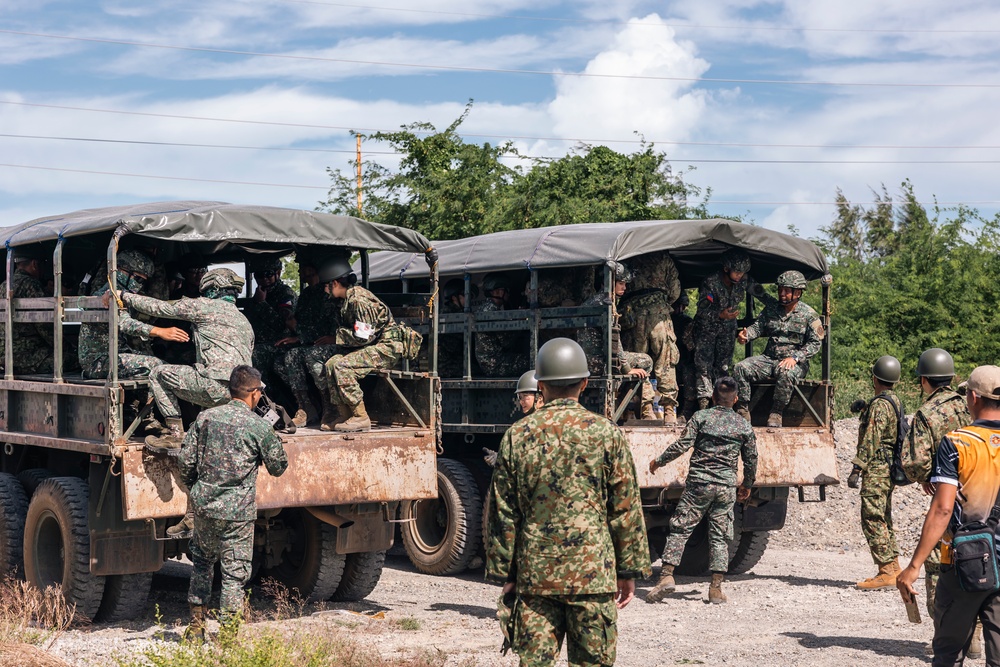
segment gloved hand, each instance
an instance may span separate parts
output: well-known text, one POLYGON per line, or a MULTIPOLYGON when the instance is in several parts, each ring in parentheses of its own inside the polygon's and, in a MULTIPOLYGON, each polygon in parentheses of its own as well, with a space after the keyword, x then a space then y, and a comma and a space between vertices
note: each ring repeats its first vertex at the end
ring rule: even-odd
POLYGON ((491 467, 495 467, 497 462, 498 452, 485 447, 481 448, 484 453, 484 461, 491 467))
POLYGON ((860 478, 861 468, 856 465, 853 468, 851 473, 848 478, 848 487, 854 489, 859 488, 860 484, 860 478))
POLYGON ((858 413, 862 412, 865 408, 867 404, 866 400, 861 399, 857 399, 851 403, 850 408, 850 412, 854 413, 858 413))

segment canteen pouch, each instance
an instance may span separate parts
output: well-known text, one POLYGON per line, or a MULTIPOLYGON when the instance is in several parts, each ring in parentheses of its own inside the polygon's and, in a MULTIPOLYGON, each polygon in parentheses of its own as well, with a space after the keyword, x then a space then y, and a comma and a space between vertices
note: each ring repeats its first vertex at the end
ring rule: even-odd
POLYGON ((955 531, 952 541, 952 549, 953 565, 961 588, 968 593, 1000 591, 1000 572, 998 574, 994 528, 986 523, 977 521, 962 525, 955 531))

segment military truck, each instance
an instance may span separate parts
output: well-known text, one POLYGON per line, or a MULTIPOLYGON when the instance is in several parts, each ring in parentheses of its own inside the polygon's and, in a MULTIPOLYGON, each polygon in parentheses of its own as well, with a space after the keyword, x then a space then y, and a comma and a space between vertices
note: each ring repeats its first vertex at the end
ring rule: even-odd
MULTIPOLYGON (((442 315, 436 323, 441 340, 439 356, 446 354, 445 336, 460 336, 461 377, 442 377, 442 454, 438 460, 439 498, 404 503, 401 516, 415 520, 401 525, 403 542, 412 561, 423 573, 444 574, 463 571, 481 550, 482 506, 491 470, 482 462, 482 448, 496 449, 501 435, 519 416, 512 403, 517 377, 487 378, 478 370, 473 346, 476 335, 493 332, 522 337, 531 369, 540 343, 558 335, 573 337, 582 328, 599 327, 608 359, 614 354, 612 306, 587 308, 555 302, 545 291, 581 304, 587 293, 611 284, 609 261, 625 262, 647 253, 667 251, 678 267, 684 288, 696 288, 707 275, 721 268, 721 255, 729 248, 742 248, 752 257, 751 275, 762 283, 772 283, 781 272, 794 269, 821 283, 823 324, 830 329, 829 279, 825 258, 813 243, 791 236, 724 219, 688 221, 659 221, 582 224, 502 232, 454 241, 438 242, 440 280, 465 279, 466 312, 442 315), (473 285, 500 271, 519 293, 523 284, 525 296, 518 308, 476 314, 472 308, 473 285)), ((769 532, 784 527, 789 491, 796 488, 800 499, 825 500, 825 486, 838 483, 832 424, 834 389, 830 381, 830 338, 825 336, 821 358, 812 360, 816 378, 800 382, 784 415, 784 428, 765 427, 774 384, 755 384, 750 409, 758 441, 759 467, 750 503, 735 506, 736 536, 730 547, 730 572, 745 572, 757 562, 766 548, 769 532)), ((604 363, 605 374, 591 378, 581 400, 587 407, 622 424, 635 458, 653 558, 658 558, 665 541, 669 518, 682 493, 689 455, 651 474, 646 464, 679 436, 682 430, 651 421, 623 421, 626 409, 640 387, 635 378, 612 373, 618 363, 604 363)), ((371 259, 372 282, 384 291, 418 289, 430 276, 413 254, 375 253, 371 259)), ((707 532, 703 523, 692 536, 679 570, 690 574, 708 569, 707 532)), ((745 310, 752 317, 759 304, 749 297, 745 310)), ((435 323, 410 322, 431 332, 435 323)))
MULTIPOLYGON (((71 295, 71 286, 104 257, 107 263, 90 277, 115 283, 117 249, 130 243, 156 255, 157 264, 199 253, 211 263, 243 263, 263 256, 282 257, 293 253, 366 252, 371 249, 413 252, 433 259, 427 239, 409 230, 309 211, 208 202, 161 202, 81 211, 38 219, 2 230, 7 251, 7 284, 11 286, 14 253, 28 250, 52 257, 54 284, 52 297, 12 300, 9 291, 0 302, 5 344, 4 374, 0 386, 0 573, 21 573, 38 588, 58 585, 81 617, 107 622, 142 615, 153 573, 167 560, 187 552, 188 540, 171 539, 164 529, 183 517, 188 499, 171 458, 146 451, 135 430, 150 406, 145 378, 120 378, 114 363, 106 380, 89 380, 71 371, 75 356, 73 343, 81 323, 107 323, 110 359, 117 359, 119 310, 104 305, 100 297, 71 295), (53 373, 42 375, 14 375, 14 324, 52 326, 53 373), (135 400, 146 405, 139 413, 133 407, 135 400)), ((362 381, 374 427, 370 432, 344 434, 303 427, 282 438, 290 467, 280 479, 259 474, 253 570, 279 580, 308 600, 358 600, 369 594, 381 576, 385 553, 392 543, 398 504, 437 497, 435 458, 438 444, 438 386, 431 374, 399 369, 376 373, 362 381)), ((434 319, 434 302, 407 300, 407 313, 434 319)), ((432 330, 428 349, 436 348, 432 330)), ((437 285, 433 269, 429 286, 437 285)))

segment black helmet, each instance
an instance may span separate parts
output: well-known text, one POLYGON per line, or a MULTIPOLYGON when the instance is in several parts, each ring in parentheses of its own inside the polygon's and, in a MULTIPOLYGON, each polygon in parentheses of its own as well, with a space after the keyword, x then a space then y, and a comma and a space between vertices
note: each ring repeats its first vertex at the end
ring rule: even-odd
POLYGON ((511 290, 510 282, 507 276, 496 272, 492 273, 488 273, 483 279, 482 284, 482 289, 487 294, 497 289, 507 289, 509 293, 511 290))
POLYGON ((282 264, 280 259, 276 257, 261 257, 250 260, 249 265, 252 274, 267 274, 280 273, 282 269, 282 264))
MULTIPOLYGON (((444 283, 442 290, 442 296, 445 301, 450 300, 453 296, 465 295, 465 280, 461 278, 453 278, 444 283)), ((473 299, 478 297, 479 291, 478 287, 474 284, 470 284, 470 294, 473 299)))
POLYGON ((342 256, 327 258, 321 265, 319 269, 319 279, 321 283, 328 283, 353 273, 352 268, 347 258, 342 256))
POLYGON ((784 287, 794 289, 806 289, 807 285, 807 282, 803 274, 799 271, 791 270, 792 271, 787 271, 778 276, 776 283, 780 287, 784 287))
POLYGON ((955 376, 954 362, 952 356, 946 350, 939 348, 930 348, 920 355, 916 369, 916 375, 934 380, 950 379, 955 376))
POLYGON ((534 370, 529 370, 521 375, 518 381, 515 394, 528 393, 537 393, 539 390, 534 370))
POLYGON ((895 384, 900 380, 901 374, 901 365, 897 358, 889 355, 885 355, 876 360, 872 367, 871 371, 874 377, 887 384, 895 384))
POLYGON ((13 258, 15 263, 33 260, 47 261, 51 262, 53 253, 52 249, 46 248, 38 243, 28 245, 15 247, 13 250, 13 258))
POLYGON ((727 271, 733 271, 743 273, 749 272, 751 265, 751 261, 747 253, 742 250, 735 248, 729 248, 722 256, 722 262, 723 268, 727 271))
POLYGON ((587 358, 583 349, 576 341, 566 338, 555 338, 545 343, 538 351, 534 376, 537 381, 560 383, 562 381, 577 381, 587 378, 590 374, 587 358))

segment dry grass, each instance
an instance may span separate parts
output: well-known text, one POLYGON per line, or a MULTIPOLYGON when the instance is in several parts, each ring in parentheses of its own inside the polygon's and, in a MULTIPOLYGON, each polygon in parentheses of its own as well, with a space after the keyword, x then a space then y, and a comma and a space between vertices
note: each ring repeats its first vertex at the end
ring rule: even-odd
POLYGON ((50 587, 42 592, 24 581, 7 578, 0 582, 0 644, 9 644, 22 643, 43 646, 48 646, 73 623, 75 606, 67 603, 58 588, 50 587))

